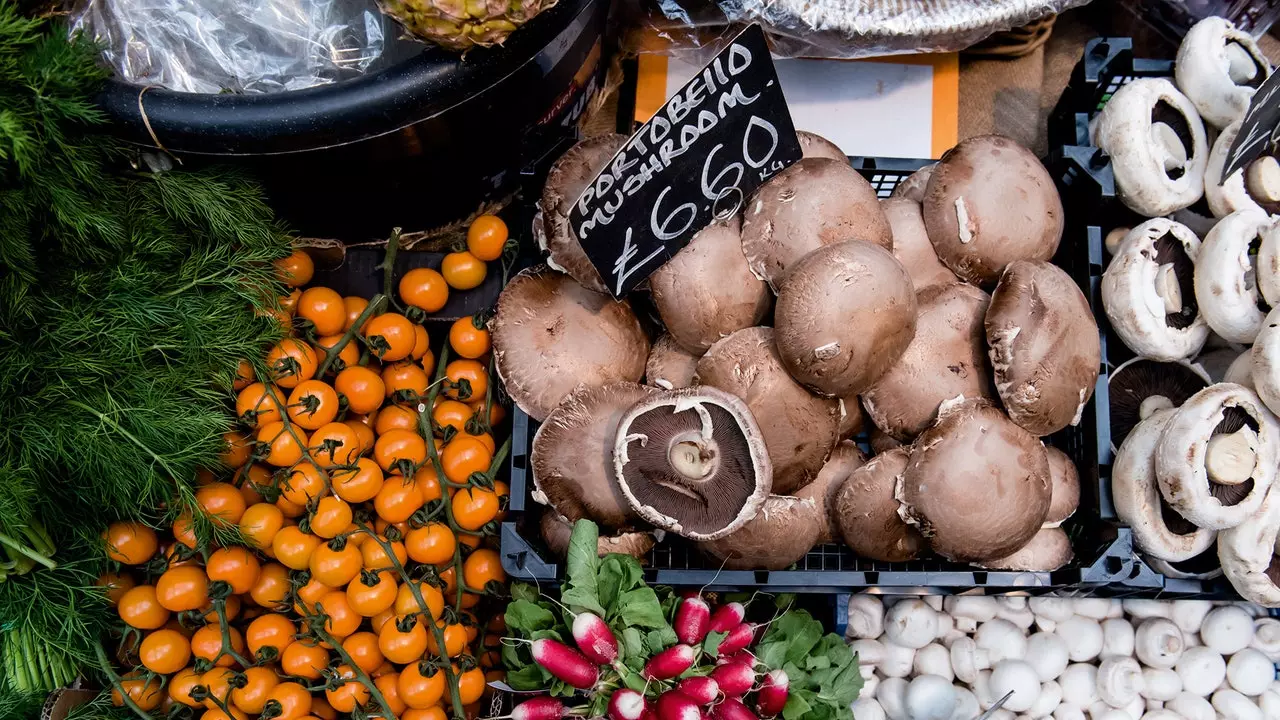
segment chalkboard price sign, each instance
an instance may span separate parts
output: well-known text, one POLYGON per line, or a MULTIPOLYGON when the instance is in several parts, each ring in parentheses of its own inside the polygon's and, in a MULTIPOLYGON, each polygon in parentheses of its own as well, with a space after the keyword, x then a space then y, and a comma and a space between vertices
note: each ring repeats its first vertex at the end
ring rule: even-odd
POLYGON ((1250 107, 1241 122, 1241 126, 1231 146, 1222 176, 1226 178, 1262 155, 1275 155, 1280 144, 1280 72, 1273 72, 1256 92, 1251 100, 1250 107))
POLYGON ((738 36, 638 130, 587 187, 569 211, 571 229, 615 297, 621 297, 640 283, 715 219, 731 217, 760 185, 801 157, 801 148, 760 26, 754 24, 738 36))

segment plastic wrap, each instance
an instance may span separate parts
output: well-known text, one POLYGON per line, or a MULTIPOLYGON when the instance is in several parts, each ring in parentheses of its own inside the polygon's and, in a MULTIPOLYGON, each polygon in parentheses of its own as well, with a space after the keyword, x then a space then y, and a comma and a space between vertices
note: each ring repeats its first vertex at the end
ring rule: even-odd
POLYGON ((925 52, 946 52, 962 50, 992 35, 1086 3, 1090 0, 716 0, 638 0, 642 32, 638 47, 644 51, 686 55, 693 49, 697 57, 711 57, 747 24, 759 21, 766 31, 774 54, 780 57, 851 58, 925 52))
POLYGON ((104 58, 122 80, 141 85, 195 93, 263 93, 302 89, 353 77, 369 70, 380 58, 393 24, 380 13, 374 0, 79 0, 72 10, 72 31, 83 31, 104 45, 104 58))

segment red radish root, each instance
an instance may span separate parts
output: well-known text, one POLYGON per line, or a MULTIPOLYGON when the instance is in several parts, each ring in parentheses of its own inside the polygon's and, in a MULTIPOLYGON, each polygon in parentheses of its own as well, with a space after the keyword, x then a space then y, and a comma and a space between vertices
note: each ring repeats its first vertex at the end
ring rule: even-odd
POLYGON ((709 605, 700 597, 695 597, 683 599, 677 609, 673 625, 680 642, 690 645, 697 645, 704 640, 710 629, 711 610, 709 605))
POLYGON ((572 624, 572 634, 580 652, 596 665, 608 665, 618 658, 618 644, 616 638, 604 620, 592 613, 585 612, 576 615, 572 624))
POLYGON ((742 623, 728 631, 728 635, 722 640, 717 651, 717 655, 722 657, 732 655, 747 648, 754 641, 754 625, 747 623, 742 623))
POLYGON ((548 696, 538 696, 523 702, 515 707, 508 717, 512 720, 560 720, 566 716, 567 708, 559 699, 548 696))
POLYGON ((707 676, 695 676, 683 679, 675 686, 675 690, 689 697, 702 706, 708 706, 719 697, 720 693, 718 683, 714 678, 707 676))
POLYGON ((555 640, 544 638, 532 642, 532 653, 534 661, 558 679, 577 689, 592 689, 599 679, 599 670, 586 656, 574 649, 555 640))
POLYGON ((718 683, 719 689, 722 693, 731 698, 741 697, 750 691, 754 685, 756 678, 756 674, 752 667, 746 663, 737 662, 716 666, 710 676, 718 683))
POLYGON ((745 606, 737 602, 732 602, 721 606, 714 611, 710 618, 709 631, 714 632, 728 632, 744 622, 745 616, 745 606))
POLYGON ((656 713, 659 720, 703 720, 703 716, 696 702, 687 696, 673 690, 665 693, 658 698, 656 709, 656 713))
POLYGON ((757 694, 756 705, 756 710, 761 717, 773 717, 782 712, 788 698, 789 684, 789 679, 784 669, 773 670, 766 674, 762 686, 757 694))
POLYGON ((607 713, 610 720, 643 720, 650 709, 645 697, 639 692, 625 688, 614 691, 609 703, 607 713))
MULTIPOLYGON (((643 673, 646 678, 653 680, 667 680, 677 677, 692 667, 695 660, 696 652, 693 647, 685 644, 679 644, 660 652, 649 660, 644 667, 643 673)), ((659 717, 663 720, 668 720, 659 712, 659 717)))
POLYGON ((712 708, 711 713, 712 720, 758 720, 757 716, 753 713, 742 703, 738 700, 733 698, 728 698, 723 701, 712 708))

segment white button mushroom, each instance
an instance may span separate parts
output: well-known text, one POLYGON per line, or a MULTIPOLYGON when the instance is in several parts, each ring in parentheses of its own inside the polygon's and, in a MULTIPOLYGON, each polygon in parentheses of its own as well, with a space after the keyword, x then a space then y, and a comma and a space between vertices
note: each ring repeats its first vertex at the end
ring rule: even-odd
MULTIPOLYGON (((977 630, 974 639, 978 647, 987 651, 993 664, 1005 659, 1021 659, 1025 656, 1026 648, 1026 637, 1018 627, 1006 620, 997 618, 984 623, 977 630)), ((1099 636, 1099 648, 1101 644, 1099 636)))
POLYGON ((1147 711, 1146 702, 1141 696, 1135 698, 1123 708, 1122 708, 1130 718, 1139 718, 1147 711))
POLYGON ((860 639, 849 643, 850 650, 857 655, 857 660, 860 666, 877 667, 884 661, 886 651, 884 644, 877 640, 871 639, 860 639))
POLYGON ((884 646, 885 651, 883 660, 877 668, 880 674, 887 678, 905 678, 910 674, 913 666, 915 651, 916 650, 887 642, 884 646))
POLYGON ((1135 651, 1138 659, 1145 665, 1157 668, 1172 668, 1183 653, 1184 643, 1182 633, 1172 621, 1161 618, 1149 618, 1137 627, 1135 638, 1135 651))
POLYGON ((1254 624, 1254 634, 1250 646, 1266 655, 1273 662, 1280 662, 1280 620, 1273 618, 1267 617, 1255 619, 1254 624))
POLYGON ((1170 617, 1180 630, 1184 633, 1198 632, 1205 616, 1213 607, 1211 602, 1203 600, 1178 600, 1171 603, 1172 607, 1170 617))
POLYGON ((972 684, 973 690, 981 709, 985 711, 991 708, 997 698, 993 694, 990 681, 991 675, 991 671, 987 670, 981 670, 977 675, 975 680, 972 684))
POLYGON ((1233 654, 1226 666, 1226 675, 1231 688, 1247 696, 1257 696, 1268 690, 1277 675, 1275 665, 1261 652, 1248 647, 1233 654))
POLYGON ((1175 76, 1178 87, 1189 99, 1206 122, 1218 128, 1224 127, 1244 115, 1257 88, 1270 72, 1269 63, 1250 35, 1238 29, 1227 19, 1220 17, 1206 17, 1188 30, 1178 49, 1175 76))
POLYGON ((1103 703, 1098 703, 1090 709, 1089 716, 1091 720, 1134 720, 1126 710, 1111 708, 1103 703))
POLYGON ((948 679, 935 675, 924 674, 917 677, 911 681, 907 687, 904 698, 906 714, 909 720, 949 720, 956 704, 956 697, 952 684, 948 679))
POLYGON ((1259 696, 1257 700, 1259 707, 1266 719, 1280 718, 1280 691, 1274 690, 1268 690, 1259 696))
POLYGON ((978 623, 986 622, 995 618, 1000 606, 993 597, 978 595, 962 595, 944 597, 944 611, 957 618, 966 618, 971 619, 978 623))
POLYGON ((873 698, 881 681, 882 677, 869 668, 861 667, 860 672, 864 682, 861 692, 862 694, 873 698))
POLYGON ((1137 619, 1145 619, 1151 617, 1159 617, 1170 618, 1172 613, 1172 602, 1148 599, 1124 599, 1122 603, 1124 611, 1130 616, 1137 619))
POLYGON ((943 612, 943 597, 934 595, 930 595, 919 598, 928 605, 932 609, 939 613, 943 612))
POLYGON ((1040 680, 1044 682, 1056 679, 1065 669, 1069 662, 1067 644, 1057 633, 1047 633, 1043 632, 1034 634, 1028 638, 1025 659, 1035 669, 1040 680))
POLYGON ((1166 704, 1166 709, 1173 711, 1186 720, 1215 720, 1215 711, 1209 701, 1195 694, 1184 691, 1166 704))
POLYGON ((883 679, 876 691, 875 699, 879 702, 889 720, 909 720, 906 715, 905 704, 905 694, 908 682, 901 678, 891 677, 883 679))
POLYGON ((886 612, 884 622, 884 633, 889 643, 915 649, 921 648, 933 641, 937 635, 937 612, 920 599, 901 600, 886 612))
POLYGON ((1024 632, 1026 631, 1034 624, 1035 616, 1029 608, 1024 605, 1020 608, 1006 607, 1001 607, 997 614, 998 618, 1009 622, 1024 632))
POLYGON ((953 617, 944 613, 939 613, 935 615, 936 631, 935 639, 940 640, 944 640, 956 633, 955 626, 955 622, 953 617))
POLYGON ((1101 654, 1101 658, 1118 657, 1128 657, 1134 655, 1135 643, 1135 631, 1132 625, 1126 619, 1107 619, 1101 625, 1104 638, 1101 654))
POLYGON ((1052 714, 1063 700, 1063 692, 1061 686, 1056 682, 1051 680, 1041 684, 1040 693, 1027 714, 1035 718, 1044 718, 1052 714))
POLYGON ((854 717, 860 720, 887 720, 886 713, 877 700, 872 697, 868 697, 864 696, 855 701, 850 708, 854 717))
POLYGON ((1066 641, 1069 657, 1072 662, 1088 662, 1097 657, 1102 651, 1104 636, 1101 626, 1097 620, 1090 617, 1076 616, 1059 623, 1056 633, 1066 641))
POLYGON ((1097 678, 1097 689, 1099 698, 1108 705, 1119 708, 1125 707, 1139 697, 1143 687, 1142 671, 1136 660, 1128 657, 1105 659, 1098 667, 1097 678))
POLYGON ((989 716, 989 720, 1017 720, 1017 716, 1012 712, 1002 708, 993 711, 989 716))
POLYGON ((919 675, 935 675, 943 677, 950 683, 954 678, 954 674, 951 661, 950 651, 941 645, 934 643, 925 646, 916 651, 913 662, 914 674, 919 675))
POLYGON ((959 685, 953 686, 956 696, 956 703, 950 720, 973 720, 982 712, 975 694, 969 689, 959 685))
POLYGON ((1213 694, 1211 702, 1219 717, 1228 720, 1266 720, 1261 710, 1246 697, 1238 692, 1228 689, 1218 691, 1213 694))
POLYGON ((1204 645, 1200 638, 1199 633, 1194 632, 1190 633, 1184 633, 1184 647, 1186 648, 1202 646, 1204 645))
POLYGON ((974 640, 969 638, 960 638, 953 643, 950 648, 950 657, 955 676, 958 680, 967 684, 973 684, 977 679, 979 671, 989 668, 991 664, 989 653, 985 650, 978 648, 974 640))
POLYGON ((1143 678, 1143 689, 1141 693, 1147 699, 1161 702, 1165 702, 1175 699, 1182 691, 1182 680, 1174 670, 1154 668, 1146 668, 1142 670, 1143 678))
POLYGON ((1010 692, 1014 693, 1005 704, 1003 708, 1015 713, 1027 710, 1034 704, 1040 692, 1040 682, 1035 670, 1028 663, 1018 660, 1004 660, 993 665, 990 680, 990 690, 993 697, 997 699, 1010 692))
POLYGON ((1065 702, 1060 704, 1053 714, 1053 720, 1086 720, 1086 716, 1083 710, 1075 704, 1065 702))
POLYGON ((1235 212, 1220 220, 1206 236, 1198 253, 1193 282, 1196 300, 1202 316, 1214 332, 1230 342, 1252 344, 1263 325, 1265 314, 1259 307, 1260 293, 1253 278, 1254 271, 1249 248, 1269 224, 1267 213, 1246 209, 1235 212))
POLYGON ((1197 647, 1189 649, 1178 658, 1175 670, 1181 679, 1184 691, 1203 697, 1209 696, 1224 682, 1226 675, 1226 665, 1221 655, 1206 647, 1197 647))
POLYGON ((1175 713, 1162 709, 1158 709, 1147 712, 1141 716, 1141 720, 1183 720, 1175 713))
POLYGON ((1113 600, 1105 598, 1074 598, 1071 604, 1076 615, 1100 621, 1111 616, 1115 607, 1122 607, 1119 600, 1113 600))
POLYGON ((1075 705, 1081 708, 1087 708, 1098 700, 1097 689, 1097 667, 1086 663, 1076 663, 1068 666, 1059 677, 1057 681, 1061 687, 1065 698, 1075 705))
POLYGON ((1201 639, 1205 646, 1222 655, 1230 655, 1247 648, 1252 640, 1254 624, 1253 619, 1241 606, 1233 604, 1216 607, 1206 615, 1200 630, 1201 639))
POLYGON ((1045 596, 1037 596, 1029 599, 1028 605, 1034 614, 1056 623, 1068 619, 1075 614, 1070 601, 1064 598, 1045 596))
POLYGON ((846 633, 846 637, 872 639, 878 638, 884 631, 884 607, 880 598, 872 595, 860 594, 851 597, 849 602, 846 633))

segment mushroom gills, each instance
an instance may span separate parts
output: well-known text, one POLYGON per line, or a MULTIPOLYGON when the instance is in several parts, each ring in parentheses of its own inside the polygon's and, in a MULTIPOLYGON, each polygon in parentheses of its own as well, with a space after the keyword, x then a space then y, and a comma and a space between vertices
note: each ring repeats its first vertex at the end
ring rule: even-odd
POLYGON ((1123 364, 1112 372, 1109 382, 1110 406, 1110 426, 1113 446, 1118 447, 1137 423, 1162 409, 1181 406, 1185 401, 1210 384, 1203 372, 1186 363, 1156 361, 1143 358, 1136 358, 1123 364))
POLYGON ((1210 481, 1210 492, 1223 506, 1234 506, 1243 500, 1253 491, 1254 482, 1251 476, 1256 463, 1256 450, 1258 446, 1258 424, 1248 413, 1238 407, 1225 407, 1223 411, 1223 418, 1214 429, 1206 447, 1205 465, 1210 481))
POLYGON ((1188 148, 1193 147, 1193 138, 1191 130, 1184 115, 1165 100, 1161 99, 1156 102, 1151 112, 1150 138, 1159 158, 1163 160, 1164 171, 1170 179, 1177 180, 1185 174, 1190 154, 1188 148))
POLYGON ((1261 67, 1248 48, 1237 40, 1228 40, 1225 45, 1224 50, 1228 63, 1228 74, 1231 80, 1237 85, 1258 89, 1263 83, 1267 76, 1267 68, 1261 67))

